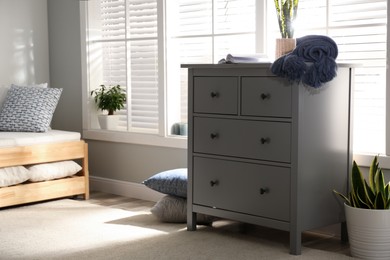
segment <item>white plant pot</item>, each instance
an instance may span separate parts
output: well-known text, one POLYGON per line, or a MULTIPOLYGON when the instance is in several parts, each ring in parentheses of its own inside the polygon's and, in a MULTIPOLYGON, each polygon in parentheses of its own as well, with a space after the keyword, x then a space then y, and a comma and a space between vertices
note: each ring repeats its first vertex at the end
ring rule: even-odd
POLYGON ((355 208, 344 204, 345 209, 347 226, 350 246, 352 256, 360 258, 373 260, 380 259, 386 260, 390 259, 390 210, 375 210, 355 208))
POLYGON ((117 115, 99 115, 98 118, 101 129, 110 130, 115 130, 118 128, 119 118, 121 116, 117 115))

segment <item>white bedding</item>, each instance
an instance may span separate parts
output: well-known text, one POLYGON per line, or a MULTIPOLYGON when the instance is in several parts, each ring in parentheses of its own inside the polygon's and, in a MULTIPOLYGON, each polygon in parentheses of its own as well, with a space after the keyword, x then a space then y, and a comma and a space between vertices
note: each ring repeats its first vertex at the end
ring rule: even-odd
POLYGON ((0 148, 3 147, 24 146, 38 144, 43 144, 64 142, 71 141, 79 141, 81 137, 79 132, 75 132, 56 130, 50 130, 44 133, 20 132, 0 132, 0 148))

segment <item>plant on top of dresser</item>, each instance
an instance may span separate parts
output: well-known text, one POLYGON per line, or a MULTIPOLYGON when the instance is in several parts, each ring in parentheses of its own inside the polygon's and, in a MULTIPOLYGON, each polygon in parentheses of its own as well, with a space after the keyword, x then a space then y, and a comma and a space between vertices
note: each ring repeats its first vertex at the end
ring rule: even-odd
POLYGON ((278 22, 281 35, 282 38, 293 38, 294 34, 294 28, 293 24, 295 20, 297 15, 298 5, 299 0, 274 0, 275 6, 276 9, 278 22))
POLYGON ((293 25, 297 15, 298 5, 299 0, 274 0, 277 16, 281 37, 282 38, 276 39, 275 55, 275 59, 276 59, 290 52, 295 48, 296 44, 296 40, 293 38, 294 34, 294 25, 293 25))
POLYGON ((99 123, 102 129, 115 129, 117 124, 118 116, 114 115, 114 112, 123 108, 126 102, 126 93, 124 89, 122 89, 120 85, 106 87, 105 85, 100 85, 100 87, 90 92, 90 95, 93 96, 95 102, 98 108, 103 111, 107 111, 109 113, 106 115, 99 115, 99 123))
POLYGON ((390 259, 390 233, 390 182, 386 184, 383 171, 379 166, 378 157, 375 156, 369 169, 368 176, 368 182, 364 177, 359 167, 355 161, 353 163, 351 178, 351 185, 349 195, 344 195, 334 190, 335 193, 345 200, 344 206, 345 210, 347 226, 352 255, 364 259, 390 259))

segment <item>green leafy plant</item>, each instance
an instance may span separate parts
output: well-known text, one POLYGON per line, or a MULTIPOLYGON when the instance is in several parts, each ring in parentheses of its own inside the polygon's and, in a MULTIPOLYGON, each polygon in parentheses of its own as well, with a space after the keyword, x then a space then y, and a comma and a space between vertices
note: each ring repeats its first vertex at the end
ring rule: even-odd
POLYGON ((126 94, 124 89, 122 89, 120 85, 113 86, 109 87, 107 87, 104 85, 100 85, 100 87, 96 89, 91 91, 90 93, 94 98, 94 100, 97 105, 99 109, 108 111, 108 115, 113 115, 115 111, 119 110, 123 108, 126 102, 126 94))
POLYGON ((368 180, 368 184, 362 173, 359 167, 354 160, 353 164, 351 178, 351 190, 347 196, 340 193, 334 190, 335 193, 344 199, 347 205, 358 208, 371 209, 390 209, 390 182, 385 185, 384 175, 382 170, 379 166, 378 159, 376 155, 370 166, 368 180))
POLYGON ((293 23, 295 20, 297 15, 298 5, 299 0, 274 0, 279 26, 280 31, 282 39, 283 38, 293 38, 294 32, 293 23))

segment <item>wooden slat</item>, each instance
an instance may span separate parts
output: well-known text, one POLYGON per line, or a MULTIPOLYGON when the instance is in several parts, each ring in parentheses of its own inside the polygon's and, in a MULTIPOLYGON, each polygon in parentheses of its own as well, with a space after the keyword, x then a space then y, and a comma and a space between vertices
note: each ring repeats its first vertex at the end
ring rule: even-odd
POLYGON ((20 165, 36 164, 41 163, 75 159, 79 159, 84 157, 85 147, 84 148, 85 141, 76 141, 74 142, 69 142, 49 144, 36 145, 5 148, 0 148, 0 167, 4 167, 20 165))
POLYGON ((77 195, 85 194, 86 190, 86 184, 84 176, 76 176, 72 177, 61 179, 42 182, 22 184, 8 187, 4 188, 0 188, 0 207, 3 207, 28 203, 70 196, 77 195))

